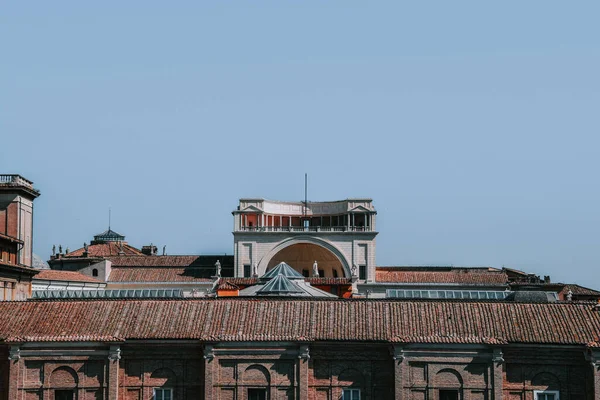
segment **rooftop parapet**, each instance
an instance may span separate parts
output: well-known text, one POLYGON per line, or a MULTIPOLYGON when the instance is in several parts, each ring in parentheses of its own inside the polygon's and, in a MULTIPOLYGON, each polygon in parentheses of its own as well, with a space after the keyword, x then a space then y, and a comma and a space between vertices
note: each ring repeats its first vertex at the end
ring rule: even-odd
POLYGON ((17 174, 0 174, 0 190, 7 189, 20 189, 24 190, 34 197, 38 197, 41 193, 33 187, 33 182, 17 174))

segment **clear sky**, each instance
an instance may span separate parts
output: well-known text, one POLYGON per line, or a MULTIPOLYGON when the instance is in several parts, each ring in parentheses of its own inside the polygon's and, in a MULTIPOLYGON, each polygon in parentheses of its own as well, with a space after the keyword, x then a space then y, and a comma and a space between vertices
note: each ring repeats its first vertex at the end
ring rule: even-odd
POLYGON ((136 247, 151 243, 166 247, 169 254, 232 253, 232 212, 239 198, 253 196, 284 200, 302 200, 304 172, 309 173, 309 201, 371 196, 378 211, 377 264, 382 265, 485 265, 515 268, 600 289, 600 136, 600 3, 552 1, 453 2, 279 1, 84 2, 80 1, 5 2, 0 12, 0 173, 19 173, 34 181, 42 193, 35 203, 35 251, 47 260, 53 243, 73 250, 107 228, 108 207, 112 207, 112 227, 136 247))

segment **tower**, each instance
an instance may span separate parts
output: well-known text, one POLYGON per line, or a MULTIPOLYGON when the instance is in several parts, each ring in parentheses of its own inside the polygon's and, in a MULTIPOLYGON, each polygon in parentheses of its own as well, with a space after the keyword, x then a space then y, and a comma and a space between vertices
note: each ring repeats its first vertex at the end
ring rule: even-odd
POLYGON ((32 263, 33 241, 33 205, 34 199, 40 195, 40 192, 33 187, 33 183, 19 175, 11 174, 0 174, 0 260, 6 263, 31 267, 32 263))

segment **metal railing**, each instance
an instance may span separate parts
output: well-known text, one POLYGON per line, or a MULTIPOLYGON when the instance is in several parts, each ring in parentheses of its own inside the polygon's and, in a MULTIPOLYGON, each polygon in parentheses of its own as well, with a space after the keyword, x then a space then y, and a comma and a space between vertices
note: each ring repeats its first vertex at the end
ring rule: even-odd
POLYGON ((238 231, 253 232, 368 232, 372 230, 370 227, 358 226, 311 226, 307 227, 301 226, 243 226, 237 229, 238 231))

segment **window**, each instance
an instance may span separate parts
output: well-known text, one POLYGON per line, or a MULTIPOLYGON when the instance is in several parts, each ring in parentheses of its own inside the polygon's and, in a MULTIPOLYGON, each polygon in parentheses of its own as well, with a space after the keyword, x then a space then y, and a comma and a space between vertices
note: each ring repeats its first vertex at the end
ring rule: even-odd
POLYGON ((248 400, 266 400, 267 398, 267 389, 261 388, 249 388, 248 391, 248 400))
POLYGON ((250 277, 251 275, 251 265, 247 264, 243 266, 244 272, 244 277, 250 277))
POLYGON ((321 277, 325 277, 325 271, 321 269, 317 270, 319 271, 319 276, 321 277))
POLYGON ((74 390, 55 390, 54 399, 57 400, 73 400, 75 399, 74 390))
POLYGON ((534 391, 534 399, 537 400, 559 400, 559 391, 556 391, 546 390, 544 391, 534 391))
POLYGON ((92 275, 93 277, 97 277, 98 275, 98 269, 93 269, 92 271, 92 275))
POLYGON ((333 276, 334 278, 338 278, 338 271, 335 269, 331 270, 333 271, 333 276))
POLYGON ((172 389, 170 388, 154 388, 154 395, 153 400, 171 400, 173 399, 172 394, 172 389))
POLYGON ((439 393, 439 400, 458 400, 459 398, 459 391, 457 390, 440 390, 439 393))
POLYGON ((366 279, 366 265, 360 265, 359 268, 359 279, 364 280, 366 279))
POLYGON ((309 277, 310 276, 309 274, 309 270, 307 269, 303 269, 302 271, 302 275, 305 277, 309 277))
POLYGON ((350 388, 348 389, 344 389, 343 392, 342 400, 360 400, 360 389, 356 389, 350 388))

